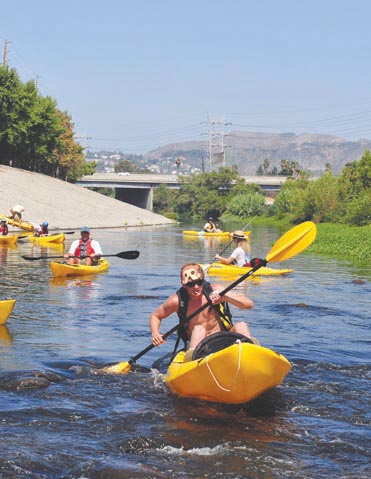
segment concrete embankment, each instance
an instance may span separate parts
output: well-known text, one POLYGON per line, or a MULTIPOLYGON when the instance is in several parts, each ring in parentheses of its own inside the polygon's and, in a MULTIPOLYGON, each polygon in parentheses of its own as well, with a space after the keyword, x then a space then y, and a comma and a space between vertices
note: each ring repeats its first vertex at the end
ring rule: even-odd
POLYGON ((162 216, 86 189, 48 176, 11 167, 0 165, 0 214, 9 215, 11 207, 18 204, 24 206, 25 210, 22 215, 22 219, 38 224, 47 220, 51 229, 76 229, 83 225, 93 228, 117 228, 143 226, 155 226, 172 225, 174 222, 162 216))

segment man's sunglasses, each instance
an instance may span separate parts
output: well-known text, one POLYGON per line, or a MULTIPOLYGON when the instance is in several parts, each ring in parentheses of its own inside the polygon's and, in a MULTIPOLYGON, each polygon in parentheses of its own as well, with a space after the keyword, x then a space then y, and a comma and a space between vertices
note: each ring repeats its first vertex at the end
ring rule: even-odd
POLYGON ((184 285, 191 288, 192 288, 197 285, 198 286, 199 286, 203 285, 204 281, 203 279, 199 279, 194 281, 190 281, 184 285))

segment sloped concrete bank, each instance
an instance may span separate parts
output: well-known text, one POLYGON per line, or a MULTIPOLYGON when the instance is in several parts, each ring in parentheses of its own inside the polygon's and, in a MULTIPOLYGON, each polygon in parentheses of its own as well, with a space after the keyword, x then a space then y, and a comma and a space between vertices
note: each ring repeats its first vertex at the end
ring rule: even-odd
POLYGON ((11 207, 18 204, 23 205, 25 209, 21 219, 35 223, 48 221, 50 229, 76 229, 83 225, 93 228, 118 228, 142 226, 161 226, 174 224, 174 222, 162 216, 83 188, 48 176, 11 167, 0 165, 0 214, 9 215, 11 207))

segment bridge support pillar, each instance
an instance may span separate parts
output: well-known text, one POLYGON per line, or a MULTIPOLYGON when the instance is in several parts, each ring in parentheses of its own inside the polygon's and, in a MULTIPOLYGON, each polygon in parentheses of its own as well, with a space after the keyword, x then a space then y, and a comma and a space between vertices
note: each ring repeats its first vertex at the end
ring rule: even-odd
POLYGON ((138 207, 152 211, 153 207, 153 188, 146 189, 140 188, 130 188, 126 189, 122 188, 115 188, 115 199, 125 202, 138 207))

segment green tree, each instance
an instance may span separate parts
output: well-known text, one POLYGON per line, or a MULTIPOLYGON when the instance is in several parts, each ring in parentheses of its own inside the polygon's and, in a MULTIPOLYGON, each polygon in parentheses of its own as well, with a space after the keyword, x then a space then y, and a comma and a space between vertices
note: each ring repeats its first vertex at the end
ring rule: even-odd
POLYGON ((360 160, 345 165, 339 180, 340 184, 339 191, 339 195, 342 205, 343 221, 352 224, 361 225, 370 223, 370 202, 367 206, 367 201, 371 188, 371 153, 367 149, 360 160))
POLYGON ((165 215, 174 211, 173 207, 176 194, 175 190, 169 188, 165 185, 161 185, 154 189, 153 198, 153 208, 154 212, 159 213, 165 215))
POLYGON ((32 121, 32 108, 36 98, 36 90, 30 83, 25 85, 22 84, 15 70, 2 66, 0 69, 0 159, 1 163, 12 166, 18 166, 21 162, 26 153, 28 140, 28 129, 32 121))
POLYGON ((88 171, 92 171, 95 165, 85 161, 82 147, 74 141, 74 126, 69 115, 58 110, 56 103, 52 98, 39 95, 32 80, 23 84, 20 80, 15 70, 2 66, 0 70, 0 163, 73 181, 88 171))

